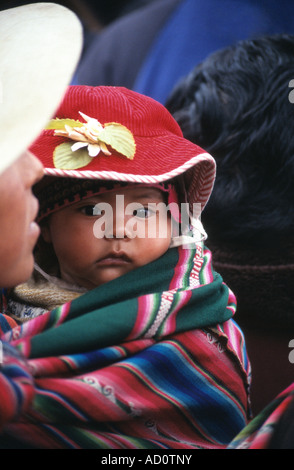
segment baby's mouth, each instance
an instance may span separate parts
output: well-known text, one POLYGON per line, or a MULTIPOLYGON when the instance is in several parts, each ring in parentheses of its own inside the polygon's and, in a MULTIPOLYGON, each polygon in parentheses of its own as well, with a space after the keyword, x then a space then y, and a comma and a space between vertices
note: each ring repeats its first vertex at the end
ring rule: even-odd
POLYGON ((131 260, 126 253, 122 252, 111 252, 101 259, 96 262, 100 266, 117 266, 126 265, 131 263, 131 260))

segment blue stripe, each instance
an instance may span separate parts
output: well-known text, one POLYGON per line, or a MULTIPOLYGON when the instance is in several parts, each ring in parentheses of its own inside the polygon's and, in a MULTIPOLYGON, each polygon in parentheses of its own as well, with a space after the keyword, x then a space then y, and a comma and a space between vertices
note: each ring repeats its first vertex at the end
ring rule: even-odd
MULTIPOLYGON (((158 344, 154 346, 121 364, 121 366, 130 364, 144 375, 158 388, 166 393, 171 397, 171 401, 180 403, 179 408, 186 408, 191 416, 207 434, 220 443, 226 444, 246 425, 246 421, 245 417, 235 403, 228 397, 210 383, 204 376, 200 370, 187 363, 179 351, 170 344, 158 344)), ((215 378, 212 379, 216 382, 215 378)))

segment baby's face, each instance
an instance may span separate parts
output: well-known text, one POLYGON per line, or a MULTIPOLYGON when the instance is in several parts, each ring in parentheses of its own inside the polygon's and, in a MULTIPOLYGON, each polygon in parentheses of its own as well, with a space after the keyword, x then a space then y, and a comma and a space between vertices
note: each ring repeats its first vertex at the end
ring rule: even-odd
POLYGON ((115 279, 130 271, 153 261, 163 255, 169 248, 171 241, 171 219, 166 210, 165 197, 164 193, 156 188, 139 186, 123 188, 115 192, 108 192, 82 200, 51 215, 41 230, 45 241, 52 243, 58 260, 62 279, 74 284, 90 289, 115 279))

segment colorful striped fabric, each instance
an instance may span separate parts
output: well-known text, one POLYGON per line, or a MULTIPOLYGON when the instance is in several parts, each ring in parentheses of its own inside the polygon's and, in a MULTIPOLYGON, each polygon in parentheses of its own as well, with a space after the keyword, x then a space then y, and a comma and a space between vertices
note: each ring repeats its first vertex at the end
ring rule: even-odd
POLYGON ((213 271, 210 252, 200 247, 191 248, 172 248, 160 259, 92 291, 75 300, 7 332, 1 337, 27 359, 27 365, 7 352, 0 376, 0 416, 4 416, 0 438, 0 448, 99 449, 210 449, 225 448, 247 423, 249 413, 248 394, 250 371, 243 335, 232 318, 236 308, 235 297, 218 274, 213 271))
POLYGON ((247 426, 237 435, 228 448, 231 449, 245 449, 260 450, 273 449, 272 442, 277 426, 290 407, 294 402, 294 383, 284 391, 271 403, 247 426))
POLYGON ((1 314, 0 315, 0 336, 9 331, 13 328, 17 326, 17 325, 16 321, 7 315, 1 314))

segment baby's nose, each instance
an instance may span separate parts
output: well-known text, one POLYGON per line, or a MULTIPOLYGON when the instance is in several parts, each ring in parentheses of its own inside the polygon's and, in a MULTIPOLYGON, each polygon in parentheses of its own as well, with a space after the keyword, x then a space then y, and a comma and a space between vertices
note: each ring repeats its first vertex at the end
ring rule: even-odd
POLYGON ((129 227, 128 226, 128 221, 130 218, 122 212, 117 212, 113 214, 113 218, 111 222, 107 224, 106 222, 105 238, 114 239, 125 239, 125 240, 129 239, 134 238, 129 227))
POLYGON ((126 224, 125 217, 124 213, 119 212, 114 215, 113 222, 113 234, 112 238, 118 238, 122 239, 127 238, 126 224))

